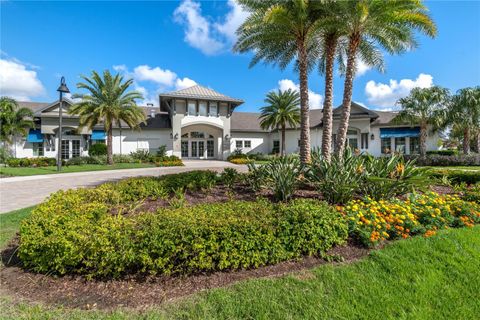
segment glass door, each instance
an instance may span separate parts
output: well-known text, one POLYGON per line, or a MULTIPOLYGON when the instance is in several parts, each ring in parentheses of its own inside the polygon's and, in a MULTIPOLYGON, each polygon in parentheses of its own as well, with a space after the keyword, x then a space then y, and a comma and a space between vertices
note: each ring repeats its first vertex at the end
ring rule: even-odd
POLYGON ((198 141, 191 141, 191 157, 194 158, 198 158, 198 141))
POLYGON ((204 158, 205 154, 204 156, 204 141, 198 141, 198 157, 200 158, 204 158))
POLYGON ((188 142, 187 140, 183 140, 182 142, 181 140, 181 154, 182 158, 187 158, 189 157, 189 153, 188 142))
POLYGON ((214 141, 212 140, 208 140, 207 143, 207 158, 214 158, 214 141))

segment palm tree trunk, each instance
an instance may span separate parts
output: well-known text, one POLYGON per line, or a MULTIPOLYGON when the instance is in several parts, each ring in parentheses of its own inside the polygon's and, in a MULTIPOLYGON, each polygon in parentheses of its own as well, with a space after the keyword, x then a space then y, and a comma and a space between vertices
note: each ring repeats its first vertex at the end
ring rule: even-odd
POLYGON ((113 148, 112 144, 113 138, 113 131, 111 123, 110 125, 107 132, 107 164, 109 165, 113 165, 113 148))
POLYGON ((337 139, 336 154, 342 155, 344 151, 345 147, 349 122, 351 107, 351 101, 353 89, 353 81, 356 69, 356 57, 357 49, 360 43, 360 34, 357 33, 350 36, 348 51, 347 66, 346 70, 344 86, 344 92, 342 106, 342 115, 340 124, 338 130, 337 135, 337 139))
POLYGON ((480 130, 477 130, 477 132, 475 138, 475 151, 476 153, 480 153, 480 130))
POLYGON ((283 124, 281 129, 282 131, 282 148, 281 152, 282 156, 285 156, 286 154, 286 140, 285 142, 286 131, 285 124, 283 124))
POLYGON ((422 158, 425 158, 426 154, 426 149, 427 131, 427 124, 422 121, 420 125, 420 147, 419 145, 420 150, 419 150, 421 159, 422 158))
POLYGON ((463 153, 466 154, 470 154, 470 129, 471 128, 467 127, 464 129, 463 146, 463 153))
POLYGON ((300 109, 301 113, 300 134, 300 159, 303 164, 306 164, 310 162, 310 139, 309 116, 308 88, 308 81, 307 58, 307 53, 304 41, 302 40, 297 41, 300 85, 300 109))
POLYGON ((322 144, 322 155, 329 163, 331 158, 332 133, 333 129, 333 71, 336 48, 337 43, 337 39, 336 35, 329 35, 326 40, 325 44, 327 53, 326 59, 325 82, 325 97, 323 111, 323 121, 322 144))

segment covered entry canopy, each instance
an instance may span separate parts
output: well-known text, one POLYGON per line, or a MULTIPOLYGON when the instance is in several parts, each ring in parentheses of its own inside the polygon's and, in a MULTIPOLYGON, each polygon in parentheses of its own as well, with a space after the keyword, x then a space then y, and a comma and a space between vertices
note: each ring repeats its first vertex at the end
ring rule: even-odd
POLYGON ((420 134, 420 128, 418 127, 404 127, 400 128, 380 128, 380 137, 383 138, 393 138, 414 137, 418 137, 420 134))
POLYGON ((30 129, 27 138, 27 142, 36 143, 42 142, 44 141, 43 136, 40 129, 30 129))

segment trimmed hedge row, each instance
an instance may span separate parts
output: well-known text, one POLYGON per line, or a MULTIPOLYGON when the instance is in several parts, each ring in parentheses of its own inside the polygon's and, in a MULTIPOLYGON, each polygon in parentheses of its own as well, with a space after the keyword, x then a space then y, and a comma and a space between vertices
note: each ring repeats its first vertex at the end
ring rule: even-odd
POLYGON ((457 184, 463 183, 470 184, 480 183, 480 171, 456 170, 442 170, 434 169, 431 171, 431 175, 436 178, 446 177, 454 183, 457 184))
POLYGON ((13 158, 7 159, 6 164, 11 167, 38 167, 55 166, 56 164, 56 160, 55 158, 43 157, 38 157, 36 158, 13 158))
POLYGON ((427 166, 476 166, 480 165, 480 154, 476 154, 464 155, 465 154, 451 155, 431 154, 422 159, 418 156, 406 155, 403 156, 407 159, 414 159, 418 165, 427 166))
POLYGON ((101 201, 106 195, 95 195, 97 201, 85 201, 85 190, 57 192, 49 200, 37 207, 21 226, 21 240, 19 255, 26 267, 38 272, 64 274, 71 273, 82 274, 88 277, 118 277, 125 274, 138 272, 154 274, 190 274, 199 272, 256 267, 296 258, 306 255, 322 255, 333 246, 344 242, 347 237, 347 225, 341 215, 325 203, 313 200, 295 200, 288 204, 273 204, 264 200, 253 202, 233 201, 226 203, 207 204, 177 209, 161 209, 154 213, 143 213, 130 216, 109 214, 109 204, 101 201))

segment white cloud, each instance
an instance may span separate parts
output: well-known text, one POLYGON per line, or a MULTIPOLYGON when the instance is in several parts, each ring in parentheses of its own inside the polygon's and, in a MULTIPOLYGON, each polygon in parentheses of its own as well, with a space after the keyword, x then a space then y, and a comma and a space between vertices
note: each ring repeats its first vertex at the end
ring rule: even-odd
MULTIPOLYGON (((319 94, 314 92, 311 90, 308 91, 309 97, 309 105, 310 109, 317 109, 322 108, 323 101, 323 97, 319 94)), ((284 79, 279 81, 278 82, 278 86, 281 91, 284 91, 290 89, 297 91, 299 91, 300 87, 299 84, 294 83, 292 80, 288 79, 284 79)))
POLYGON ((211 34, 211 23, 206 18, 202 16, 200 5, 199 3, 189 0, 184 0, 174 12, 174 17, 176 21, 182 24, 186 27, 185 32, 185 41, 195 48, 201 50, 204 54, 211 55, 215 54, 221 51, 224 47, 223 43, 213 38, 211 34))
POLYGON ((361 76, 367 72, 369 69, 370 71, 370 66, 367 65, 363 60, 359 59, 358 58, 356 65, 356 76, 361 76))
POLYGON ((425 88, 431 87, 433 84, 433 77, 430 75, 421 73, 415 80, 409 79, 403 79, 399 81, 391 79, 388 84, 378 83, 372 80, 366 83, 365 93, 370 104, 378 107, 387 108, 393 108, 398 100, 399 99, 408 96, 411 90, 416 87, 425 88))
POLYGON ((176 73, 170 70, 157 67, 151 67, 147 65, 140 65, 134 68, 132 73, 126 65, 122 64, 120 65, 115 65, 111 68, 128 78, 132 78, 134 80, 133 85, 135 90, 139 91, 143 95, 144 99, 140 104, 144 105, 151 103, 158 107, 158 95, 162 92, 182 89, 196 85, 197 83, 193 80, 187 77, 182 78, 178 77, 176 73))
POLYGON ((224 18, 218 19, 215 23, 212 18, 203 16, 200 3, 192 0, 185 0, 175 9, 174 16, 175 21, 181 24, 185 27, 185 36, 184 40, 193 47, 198 49, 206 55, 213 55, 218 54, 227 49, 236 41, 236 29, 244 22, 248 15, 235 0, 229 0, 228 5, 230 9, 224 18))
POLYGON ((175 80, 177 77, 176 73, 169 70, 164 70, 158 67, 152 68, 147 65, 139 65, 134 70, 134 76, 135 80, 142 81, 152 81, 162 85, 171 86, 173 85, 175 80))
POLYGON ((45 88, 41 82, 37 77, 37 72, 29 69, 30 66, 15 59, 0 59, 0 96, 8 96, 17 100, 30 101, 32 97, 43 95, 45 92, 45 88))
POLYGON ((222 34, 232 43, 233 43, 237 40, 236 31, 241 24, 245 21, 249 14, 248 12, 244 11, 242 7, 234 0, 229 0, 227 5, 231 8, 228 14, 227 14, 223 23, 215 23, 215 28, 222 34))
POLYGON ((177 78, 176 81, 175 86, 177 90, 184 89, 190 87, 191 87, 197 84, 194 80, 190 79, 191 78, 184 77, 183 79, 177 78))

